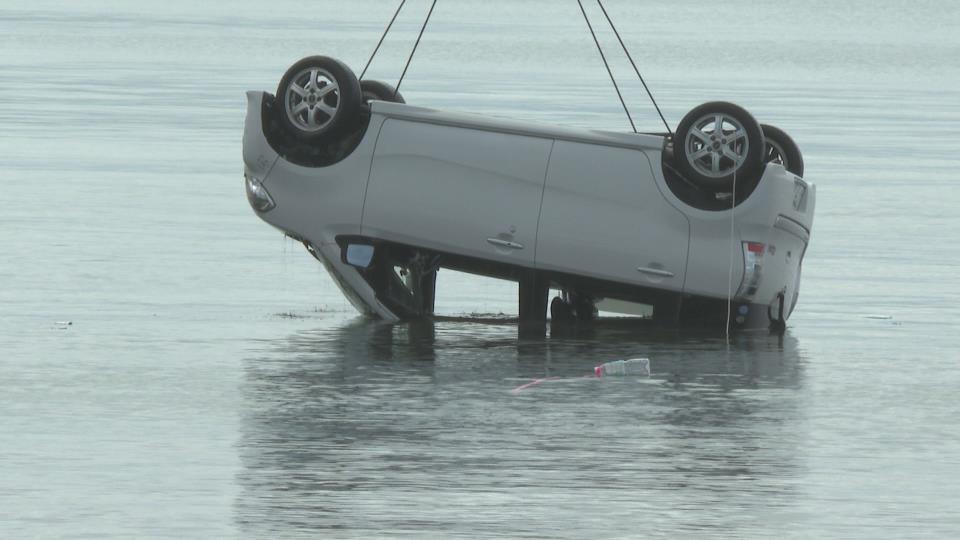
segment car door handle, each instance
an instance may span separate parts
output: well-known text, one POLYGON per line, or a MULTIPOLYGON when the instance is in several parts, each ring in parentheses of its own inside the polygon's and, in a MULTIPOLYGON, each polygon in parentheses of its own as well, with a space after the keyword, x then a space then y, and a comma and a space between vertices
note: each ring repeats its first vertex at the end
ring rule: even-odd
POLYGON ((493 245, 513 249, 523 249, 524 246, 522 244, 493 237, 494 238, 487 238, 487 242, 493 245))
POLYGON ((638 267, 637 270, 638 271, 645 274, 661 277, 674 277, 674 273, 669 271, 657 268, 645 267, 638 267))

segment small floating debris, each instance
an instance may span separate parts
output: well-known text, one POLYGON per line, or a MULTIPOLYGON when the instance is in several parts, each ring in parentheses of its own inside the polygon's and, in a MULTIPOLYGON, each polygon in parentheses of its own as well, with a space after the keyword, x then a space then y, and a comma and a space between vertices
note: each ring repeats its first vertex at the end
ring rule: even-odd
MULTIPOLYGON (((592 374, 582 376, 580 379, 587 378, 640 376, 646 377, 650 375, 650 360, 647 358, 631 358, 633 359, 620 360, 608 362, 595 366, 592 374)), ((577 378, 564 378, 554 376, 536 379, 515 388, 510 392, 515 394, 546 382, 565 380, 574 380, 577 378)))
POLYGON ((535 379, 530 382, 514 388, 511 392, 516 394, 524 390, 540 384, 547 381, 555 380, 559 380, 561 377, 549 377, 545 378, 535 379))
POLYGON ((306 315, 298 314, 291 311, 286 312, 282 312, 273 314, 273 316, 283 319, 304 319, 308 317, 306 315))
POLYGON ((650 376, 650 360, 647 358, 634 358, 609 362, 599 365, 594 368, 594 375, 597 377, 622 376, 650 376))

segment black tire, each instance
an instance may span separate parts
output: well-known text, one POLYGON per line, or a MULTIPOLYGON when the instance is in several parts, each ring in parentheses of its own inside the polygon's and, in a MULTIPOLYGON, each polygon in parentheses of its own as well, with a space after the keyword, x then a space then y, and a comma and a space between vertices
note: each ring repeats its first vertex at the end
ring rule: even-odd
POLYGON ((359 81, 351 69, 338 60, 323 56, 310 56, 302 59, 289 68, 280 81, 277 92, 278 113, 280 124, 297 139, 307 142, 326 140, 343 133, 353 127, 360 116, 362 97, 359 81), (323 91, 332 84, 336 84, 336 89, 323 91))
POLYGON ((694 108, 682 119, 675 133, 674 146, 674 162, 679 172, 689 181, 706 190, 714 192, 728 192, 732 190, 735 177, 737 182, 755 182, 762 172, 765 147, 765 139, 759 123, 744 109, 729 102, 709 102, 694 108), (716 124, 714 120, 718 115, 721 119, 721 128, 703 131, 705 127, 716 124), (742 128, 744 134, 736 139, 729 138, 742 128), (735 161, 730 155, 738 156, 735 161))
POLYGON ((360 85, 364 103, 367 103, 372 100, 378 100, 405 104, 406 102, 402 95, 393 86, 381 81, 375 80, 361 80, 360 85))
POLYGON ((786 170, 798 176, 802 177, 804 172, 804 165, 802 155, 796 143, 782 130, 774 126, 765 124, 760 124, 765 137, 766 143, 764 158, 764 163, 774 162, 782 164, 786 170))

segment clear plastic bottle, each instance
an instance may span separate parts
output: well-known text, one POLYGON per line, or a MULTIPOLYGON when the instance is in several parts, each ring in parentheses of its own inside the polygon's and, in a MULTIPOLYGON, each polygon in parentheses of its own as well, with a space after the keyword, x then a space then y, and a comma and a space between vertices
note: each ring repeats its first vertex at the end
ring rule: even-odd
POLYGON ((632 359, 620 360, 609 362, 599 365, 594 368, 594 373, 596 377, 622 376, 650 376, 650 360, 647 358, 634 358, 632 359))

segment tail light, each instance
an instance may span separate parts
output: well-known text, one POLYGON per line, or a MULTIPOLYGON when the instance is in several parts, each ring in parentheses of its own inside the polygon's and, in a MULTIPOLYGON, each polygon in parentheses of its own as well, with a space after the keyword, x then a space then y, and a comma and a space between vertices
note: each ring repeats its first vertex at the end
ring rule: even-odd
POLYGON ((762 275, 762 263, 764 255, 766 251, 766 245, 758 242, 743 242, 742 245, 744 260, 744 273, 742 282, 737 292, 736 296, 742 298, 752 298, 756 293, 761 281, 762 275))

